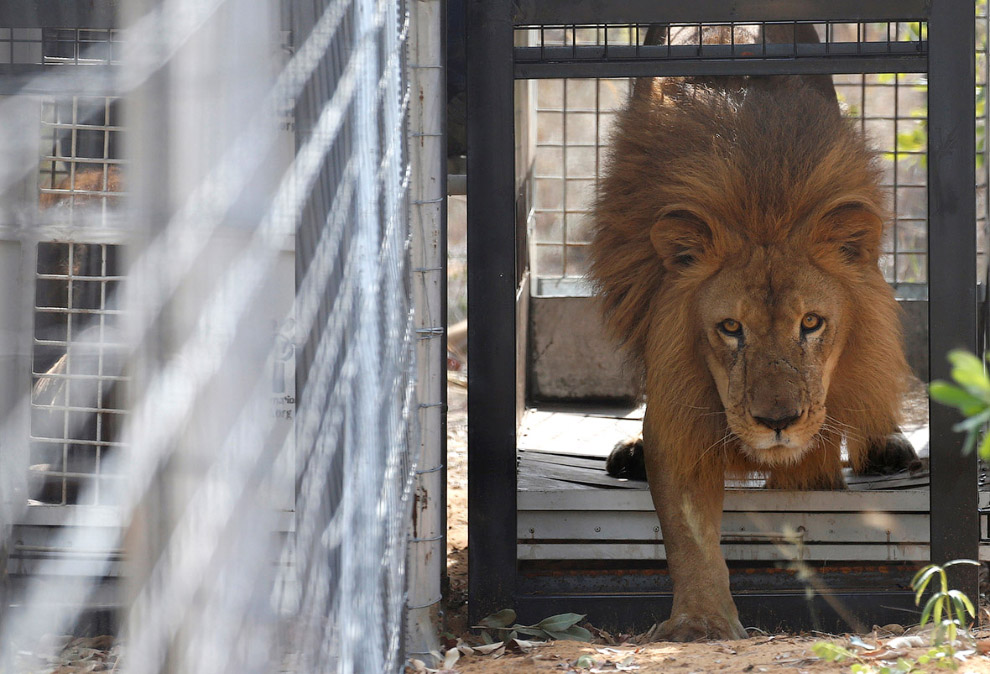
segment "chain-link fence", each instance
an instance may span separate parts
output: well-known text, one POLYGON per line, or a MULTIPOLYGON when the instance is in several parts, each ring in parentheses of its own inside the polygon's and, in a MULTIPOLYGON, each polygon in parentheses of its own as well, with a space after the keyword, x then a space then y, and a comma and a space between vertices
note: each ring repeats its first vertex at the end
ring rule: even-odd
POLYGON ((4 194, 0 232, 3 389, 0 393, 4 546, 7 583, 0 649, 9 668, 56 661, 65 642, 44 635, 113 632, 127 610, 122 665, 135 672, 398 671, 402 666, 407 542, 420 446, 414 348, 431 328, 414 324, 408 193, 406 58, 408 20, 403 0, 317 0, 309 3, 245 0, 141 0, 116 13, 116 1, 69 6, 30 2, 0 8, 0 193, 4 194))

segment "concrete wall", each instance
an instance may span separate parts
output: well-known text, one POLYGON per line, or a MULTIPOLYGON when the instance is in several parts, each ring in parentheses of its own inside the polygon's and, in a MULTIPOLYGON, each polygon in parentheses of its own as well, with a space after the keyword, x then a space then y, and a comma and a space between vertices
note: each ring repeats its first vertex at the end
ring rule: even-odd
MULTIPOLYGON (((627 363, 624 353, 604 332, 596 300, 589 297, 533 297, 530 302, 529 321, 528 398, 533 400, 632 400, 640 396, 641 386, 639 372, 627 363)), ((926 301, 902 301, 905 345, 908 360, 916 376, 924 382, 928 377, 928 321, 926 301)))

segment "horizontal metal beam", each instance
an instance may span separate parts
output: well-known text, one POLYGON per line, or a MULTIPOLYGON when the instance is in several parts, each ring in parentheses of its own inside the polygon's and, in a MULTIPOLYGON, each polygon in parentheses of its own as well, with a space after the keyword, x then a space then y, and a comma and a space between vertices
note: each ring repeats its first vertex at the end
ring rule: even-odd
MULTIPOLYGON (((853 628, 868 629, 871 625, 896 623, 901 624, 916 622, 919 612, 911 592, 889 590, 872 592, 837 592, 824 596, 816 593, 810 600, 802 593, 784 593, 736 594, 734 598, 742 624, 747 627, 756 627, 772 632, 781 630, 798 631, 813 629, 833 633, 847 631, 853 628), (849 618, 859 622, 858 626, 849 624, 849 618)), ((643 594, 554 595, 516 595, 514 605, 522 624, 531 624, 548 616, 566 612, 587 613, 587 620, 598 628, 641 631, 669 616, 672 603, 671 594, 643 594)))
POLYGON ((518 58, 514 68, 514 78, 519 79, 645 77, 684 77, 762 75, 858 74, 881 73, 924 73, 929 69, 926 55, 865 57, 849 58, 814 57, 794 59, 733 59, 729 60, 697 59, 577 60, 562 62, 536 62, 518 58))
POLYGON ((114 28, 118 26, 117 8, 121 5, 121 0, 87 0, 83 2, 76 0, 44 0, 44 2, 9 1, 0 3, 0 28, 89 28, 93 29, 114 28))
POLYGON ((659 45, 552 45, 515 47, 514 58, 517 62, 532 61, 543 62, 552 61, 557 62, 603 60, 716 60, 733 59, 751 61, 766 59, 803 59, 815 57, 842 58, 874 58, 925 57, 928 50, 927 41, 909 41, 897 42, 878 41, 874 42, 784 43, 762 43, 659 45))
POLYGON ((818 0, 693 0, 689 2, 658 2, 654 0, 626 0, 619 2, 608 0, 514 0, 513 20, 516 25, 559 24, 685 23, 739 21, 795 21, 802 20, 856 22, 926 20, 930 13, 931 0, 832 0, 825 2, 818 0))

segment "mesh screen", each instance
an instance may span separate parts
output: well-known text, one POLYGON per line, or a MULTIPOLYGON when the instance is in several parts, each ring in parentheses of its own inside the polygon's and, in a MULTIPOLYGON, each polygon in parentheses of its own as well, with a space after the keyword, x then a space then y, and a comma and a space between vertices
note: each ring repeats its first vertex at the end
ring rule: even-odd
MULTIPOLYGON (((591 233, 590 215, 602 162, 608 149, 613 118, 629 97, 632 80, 624 78, 536 79, 536 120, 537 136, 532 188, 534 203, 529 225, 536 294, 589 294, 591 289, 583 282, 591 233)), ((729 23, 669 25, 659 29, 663 45, 644 45, 649 26, 534 26, 517 28, 517 59, 562 63, 573 61, 602 60, 730 58, 741 61, 758 57, 830 56, 839 65, 845 55, 895 54, 904 49, 922 50, 927 27, 919 22, 858 23, 811 23, 822 41, 820 45, 798 44, 745 43, 742 31, 755 27, 793 30, 800 23, 763 23, 758 25, 729 23), (671 34, 679 36, 680 45, 666 46, 671 34), (725 54, 721 43, 728 36, 730 43, 725 54)), ((874 148, 881 153, 892 218, 884 243, 881 267, 900 298, 926 298, 927 249, 927 80, 924 74, 910 73, 832 75, 843 112, 859 121, 874 148)), ((987 42, 985 5, 977 4, 977 152, 975 177, 978 195, 979 269, 985 269, 986 173, 984 162, 985 95, 987 42)))
POLYGON ((0 28, 0 92, 0 125, 6 132, 0 147, 0 269, 2 457, 5 569, 16 610, 0 614, 0 658, 6 671, 58 657, 58 642, 43 637, 97 624, 121 637, 126 668, 138 672, 398 671, 402 667, 406 553, 418 438, 409 232, 405 7, 400 1, 334 0, 276 5, 248 0, 130 2, 118 28, 66 28, 52 8, 39 8, 36 28, 0 28))

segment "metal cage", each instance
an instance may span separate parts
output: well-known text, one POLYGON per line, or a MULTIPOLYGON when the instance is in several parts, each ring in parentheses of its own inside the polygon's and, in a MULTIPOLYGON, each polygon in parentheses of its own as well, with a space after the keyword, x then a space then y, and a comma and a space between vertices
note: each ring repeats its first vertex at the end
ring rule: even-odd
MULTIPOLYGON (((821 74, 849 76, 838 83, 850 87, 881 74, 893 74, 895 84, 908 74, 928 74, 927 181, 901 186, 928 190, 923 209, 899 211, 897 224, 914 231, 927 220, 927 237, 895 237, 888 241, 889 281, 904 281, 900 259, 922 267, 927 289, 927 353, 932 379, 948 376, 944 355, 951 348, 977 348, 977 218, 974 185, 974 7, 943 2, 837 2, 813 10, 803 3, 724 2, 709 0, 674 7, 638 0, 615 3, 471 1, 467 5, 468 129, 469 491, 470 605, 474 621, 491 611, 513 605, 525 620, 563 611, 586 612, 595 624, 642 626, 669 612, 671 595, 658 554, 663 549, 648 493, 623 490, 529 494, 519 491, 519 471, 528 458, 520 438, 526 398, 526 357, 533 335, 527 328, 534 261, 540 264, 540 254, 530 255, 526 221, 531 213, 560 212, 551 244, 563 253, 548 287, 569 280, 568 261, 580 260, 581 237, 571 238, 562 220, 581 211, 562 195, 552 209, 540 203, 539 191, 526 188, 532 166, 513 152, 533 137, 533 131, 514 105, 528 94, 526 80, 655 76, 821 74), (562 551, 535 570, 533 541, 526 539, 546 520, 555 520, 555 532, 574 530, 544 544, 588 548, 599 542, 580 515, 592 508, 602 523, 620 517, 630 531, 625 542, 641 548, 621 574, 586 551, 562 551), (825 38, 821 44, 706 44, 705 31, 754 24, 816 25, 825 38), (644 46, 637 35, 652 24, 697 29, 697 44, 686 46, 644 46)), ((850 618, 868 624, 894 621, 914 604, 905 582, 919 562, 978 557, 980 541, 976 460, 962 456, 951 410, 930 406, 930 493, 940 495, 930 502, 924 490, 799 494, 755 492, 727 496, 722 551, 738 549, 738 557, 765 561, 745 568, 752 581, 733 585, 742 622, 772 628, 779 626, 833 628, 850 618), (768 551, 776 542, 743 535, 731 541, 734 522, 789 511, 789 521, 815 523, 856 519, 865 511, 895 516, 906 531, 899 554, 851 559, 855 578, 824 565, 819 576, 825 591, 811 599, 779 569, 781 558, 768 551), (848 610, 835 611, 834 599, 848 610)), ((975 595, 976 573, 960 574, 960 588, 975 595)), ((875 120, 910 123, 901 110, 875 120)), ((583 149, 599 153, 598 129, 583 149)), ((867 526, 857 533, 868 544, 877 529, 867 526)), ((566 174, 554 176, 567 189, 566 174)), ((908 282, 902 294, 915 295, 908 282)))

